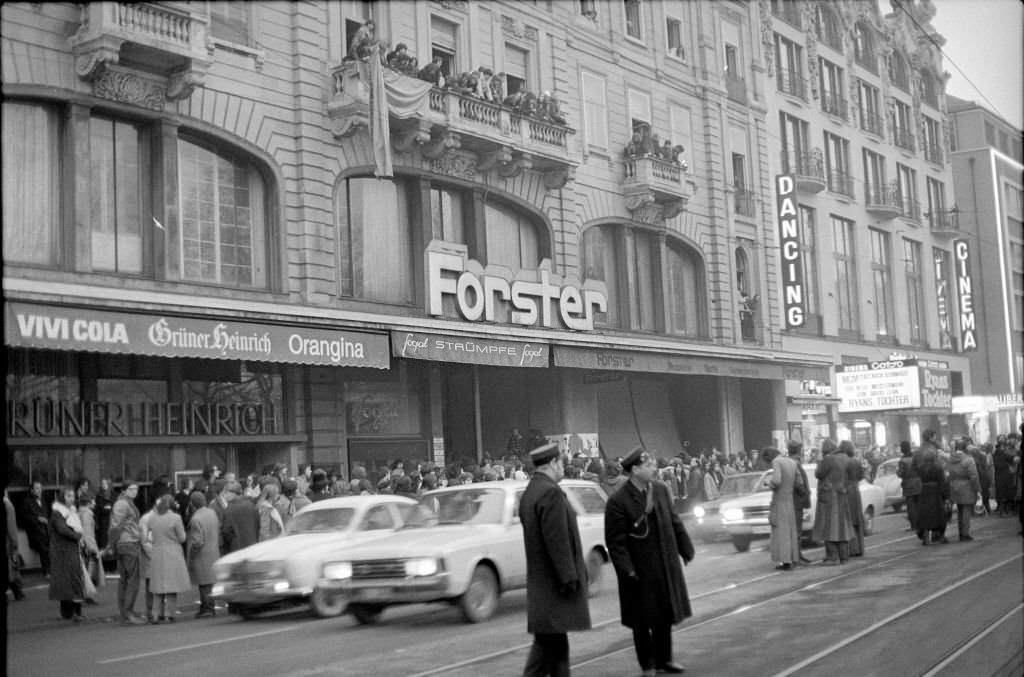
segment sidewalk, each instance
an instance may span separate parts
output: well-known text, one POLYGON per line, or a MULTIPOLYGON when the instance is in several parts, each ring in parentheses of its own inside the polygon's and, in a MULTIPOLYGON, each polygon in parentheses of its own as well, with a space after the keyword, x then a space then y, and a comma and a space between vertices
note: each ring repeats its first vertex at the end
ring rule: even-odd
MULTIPOLYGON (((6 594, 7 633, 26 632, 71 625, 72 621, 61 619, 59 612, 59 603, 49 599, 49 582, 39 570, 23 572, 23 589, 26 599, 15 602, 10 590, 6 594)), ((98 589, 96 597, 97 605, 83 604, 83 613, 87 623, 118 623, 120 619, 117 602, 118 575, 107 571, 106 584, 98 589)), ((198 592, 194 589, 178 595, 177 617, 189 617, 196 612, 198 592)), ((145 614, 144 592, 140 590, 135 607, 136 613, 145 614)))

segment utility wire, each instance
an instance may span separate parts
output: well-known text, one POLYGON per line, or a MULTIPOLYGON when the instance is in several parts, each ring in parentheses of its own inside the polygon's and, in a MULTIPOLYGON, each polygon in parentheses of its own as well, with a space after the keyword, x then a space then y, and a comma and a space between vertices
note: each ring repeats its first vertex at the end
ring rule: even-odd
POLYGON ((981 90, 959 66, 942 48, 932 36, 917 20, 904 5, 903 0, 897 0, 891 4, 899 8, 914 24, 920 31, 939 51, 942 55, 973 88, 991 108, 991 110, 1005 120, 1007 119, 981 90))

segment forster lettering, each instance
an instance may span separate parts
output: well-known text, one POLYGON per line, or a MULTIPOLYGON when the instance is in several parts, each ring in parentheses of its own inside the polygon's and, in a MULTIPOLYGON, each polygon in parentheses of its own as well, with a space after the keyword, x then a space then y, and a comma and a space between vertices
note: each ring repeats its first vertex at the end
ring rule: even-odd
POLYGON ((963 239, 956 239, 954 243, 954 260, 956 275, 956 282, 960 308, 960 322, 961 352, 978 350, 976 318, 973 302, 973 289, 968 241, 963 239))
POLYGON ((795 201, 795 182, 791 175, 778 175, 776 179, 781 263, 781 273, 785 319, 785 327, 794 328, 803 326, 805 320, 804 297, 798 216, 795 201))
POLYGON ((444 297, 453 299, 460 315, 468 321, 495 321, 500 309, 507 309, 509 321, 517 325, 557 328, 559 324, 571 330, 588 331, 593 330, 595 313, 607 311, 607 296, 603 290, 589 287, 592 283, 582 286, 561 283, 561 278, 544 269, 520 273, 514 280, 457 253, 427 250, 426 270, 428 279, 428 313, 434 316, 444 316, 444 297))

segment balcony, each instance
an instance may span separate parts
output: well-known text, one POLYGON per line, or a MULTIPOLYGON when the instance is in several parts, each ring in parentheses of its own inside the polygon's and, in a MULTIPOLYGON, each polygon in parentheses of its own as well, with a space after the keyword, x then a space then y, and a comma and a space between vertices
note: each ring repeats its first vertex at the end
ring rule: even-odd
POLYGON ((901 196, 900 206, 901 206, 900 216, 916 223, 921 223, 921 208, 918 200, 908 196, 901 196))
POLYGON ((960 234, 959 217, 958 207, 954 207, 949 209, 938 209, 925 212, 924 216, 927 220, 931 233, 938 235, 956 235, 960 234))
POLYGON ((941 147, 937 144, 927 144, 924 148, 925 159, 933 164, 942 165, 943 163, 943 153, 941 147))
POLYGON ((881 115, 872 112, 860 110, 860 128, 865 131, 879 137, 884 137, 885 129, 885 122, 881 115))
POLYGON ((849 118, 848 102, 839 93, 835 92, 826 91, 822 93, 821 99, 823 112, 841 119, 848 122, 849 118))
MULTIPOLYGON (((576 131, 566 125, 518 113, 508 106, 458 92, 432 87, 427 94, 427 100, 412 114, 405 110, 400 117, 392 105, 388 110, 393 147, 403 153, 418 149, 424 157, 439 163, 450 163, 451 151, 459 149, 476 153, 477 159, 468 170, 485 172, 495 168, 499 175, 506 178, 517 176, 525 169, 533 169, 543 173, 545 186, 550 189, 560 188, 572 177, 577 163, 571 160, 571 140, 576 131)), ((370 100, 368 66, 362 62, 347 61, 332 69, 333 91, 328 104, 328 114, 335 137, 345 137, 368 125, 370 100)), ((402 91, 422 89, 423 81, 388 70, 386 88, 402 91)))
POLYGON ((747 217, 756 217, 756 194, 752 191, 741 186, 736 186, 734 190, 734 207, 736 214, 747 217))
POLYGON ((793 173, 796 184, 797 190, 808 193, 818 193, 825 189, 827 183, 825 173, 823 155, 821 149, 814 149, 810 151, 796 154, 794 158, 787 158, 789 171, 793 173))
POLYGON ((903 208, 903 202, 898 183, 893 182, 883 185, 865 185, 865 207, 868 212, 882 218, 891 218, 901 215, 903 208))
POLYGON ((113 76, 111 66, 117 66, 122 78, 138 73, 159 78, 163 94, 168 100, 187 98, 196 86, 201 86, 211 62, 208 40, 209 18, 205 12, 193 11, 186 3, 170 2, 94 2, 82 4, 81 23, 76 33, 69 39, 75 59, 75 69, 78 76, 94 82, 96 88, 106 88, 105 80, 113 76))
POLYGON ((689 180, 683 167, 675 163, 656 157, 645 157, 626 158, 623 187, 626 206, 637 220, 650 223, 660 223, 681 213, 696 190, 696 184, 689 180))
POLYGON ((908 128, 904 127, 896 127, 893 131, 893 141, 896 146, 911 152, 915 152, 916 150, 915 138, 908 128))
POLYGON ((840 194, 852 199, 855 198, 853 178, 847 173, 838 169, 830 169, 827 171, 828 189, 830 192, 840 194))
POLYGON ((779 68, 777 75, 777 87, 778 91, 798 98, 807 102, 807 89, 806 82, 800 73, 791 71, 787 69, 779 68))
POLYGON ((725 75, 725 81, 728 99, 737 103, 744 105, 748 103, 746 85, 744 79, 727 72, 725 75))

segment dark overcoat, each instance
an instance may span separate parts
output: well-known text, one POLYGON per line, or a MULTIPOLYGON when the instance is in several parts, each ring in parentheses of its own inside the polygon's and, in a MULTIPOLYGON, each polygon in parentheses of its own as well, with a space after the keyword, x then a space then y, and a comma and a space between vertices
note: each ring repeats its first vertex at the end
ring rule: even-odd
POLYGON ((520 502, 519 513, 524 536, 527 570, 528 633, 563 633, 591 628, 588 600, 588 577, 578 529, 577 517, 565 494, 554 480, 541 472, 534 472, 520 502), (574 581, 577 585, 575 592, 564 594, 559 590, 574 581))
POLYGON ((223 555, 242 549, 258 542, 259 538, 259 511, 255 504, 250 500, 244 497, 237 497, 228 504, 224 511, 221 526, 221 551, 223 555))
POLYGON ((919 500, 918 517, 918 529, 941 531, 946 527, 948 519, 945 507, 945 502, 949 497, 949 487, 945 472, 941 466, 935 461, 926 461, 919 466, 919 472, 922 483, 922 489, 919 500))
POLYGON ((84 568, 80 547, 81 533, 70 527, 61 512, 55 509, 51 513, 49 525, 50 541, 49 545, 51 561, 50 576, 49 599, 62 601, 85 600, 84 568))
POLYGON ((622 625, 633 628, 677 623, 693 615, 680 562, 680 556, 688 563, 694 558, 694 547, 679 517, 673 512, 671 499, 667 486, 656 480, 650 483, 653 510, 645 515, 645 502, 642 494, 632 481, 626 482, 608 501, 605 514, 605 537, 611 560, 617 575, 622 625))

